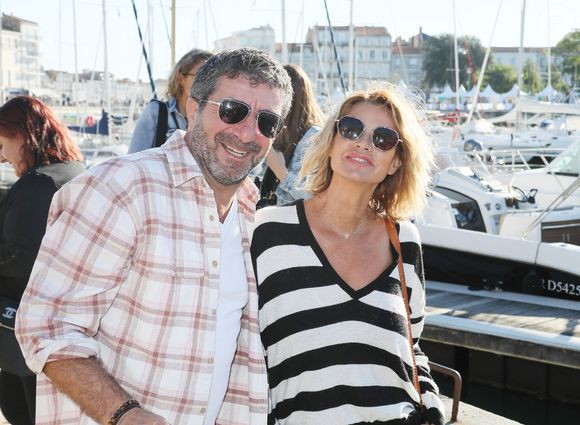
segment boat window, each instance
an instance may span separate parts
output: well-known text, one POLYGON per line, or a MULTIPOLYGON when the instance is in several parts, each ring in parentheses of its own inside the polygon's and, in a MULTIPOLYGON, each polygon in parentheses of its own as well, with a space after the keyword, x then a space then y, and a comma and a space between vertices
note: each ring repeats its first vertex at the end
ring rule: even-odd
POLYGON ((576 176, 580 176, 580 142, 577 142, 569 147, 566 151, 563 152, 559 155, 551 162, 550 167, 553 172, 557 174, 569 175, 576 176))
POLYGON ((458 229, 470 230, 482 232, 486 232, 485 226, 481 212, 475 200, 455 191, 440 187, 435 187, 434 190, 450 199, 458 229))

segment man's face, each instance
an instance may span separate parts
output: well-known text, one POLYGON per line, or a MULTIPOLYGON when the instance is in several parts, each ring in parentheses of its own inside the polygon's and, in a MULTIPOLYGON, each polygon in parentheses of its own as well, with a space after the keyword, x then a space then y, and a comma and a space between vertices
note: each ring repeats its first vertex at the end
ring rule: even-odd
POLYGON ((252 86, 249 80, 242 75, 234 79, 222 77, 218 81, 216 91, 206 100, 217 103, 226 98, 236 99, 250 106, 252 110, 247 117, 237 124, 228 124, 222 121, 218 114, 219 105, 212 103, 199 103, 190 97, 187 105, 188 115, 188 143, 191 151, 211 183, 212 179, 221 185, 228 186, 240 183, 267 153, 273 140, 264 136, 258 128, 256 111, 269 111, 279 115, 282 110, 282 98, 280 90, 264 85, 252 86))

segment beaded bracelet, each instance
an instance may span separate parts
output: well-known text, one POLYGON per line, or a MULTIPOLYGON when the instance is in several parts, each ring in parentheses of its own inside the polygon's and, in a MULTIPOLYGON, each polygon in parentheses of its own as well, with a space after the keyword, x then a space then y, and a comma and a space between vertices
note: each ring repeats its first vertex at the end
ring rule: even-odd
POLYGON ((109 420, 108 425, 116 425, 122 416, 132 409, 140 407, 140 403, 137 400, 131 399, 122 404, 114 413, 109 420))

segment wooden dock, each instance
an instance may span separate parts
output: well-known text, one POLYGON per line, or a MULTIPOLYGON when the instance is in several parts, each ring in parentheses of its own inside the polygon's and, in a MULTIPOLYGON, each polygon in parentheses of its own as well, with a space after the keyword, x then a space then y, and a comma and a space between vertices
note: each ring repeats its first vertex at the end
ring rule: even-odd
POLYGON ((571 368, 580 369, 580 302, 556 299, 524 294, 483 290, 472 290, 466 286, 427 281, 427 315, 423 338, 427 340, 513 357, 571 368))

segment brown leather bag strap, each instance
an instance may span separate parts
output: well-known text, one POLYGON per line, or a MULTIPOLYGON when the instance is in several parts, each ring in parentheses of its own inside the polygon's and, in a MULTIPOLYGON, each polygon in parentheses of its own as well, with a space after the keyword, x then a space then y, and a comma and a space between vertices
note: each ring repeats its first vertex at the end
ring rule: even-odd
POLYGON ((395 225, 391 220, 387 219, 385 221, 391 243, 395 249, 399 256, 398 263, 398 268, 402 289, 402 294, 404 301, 407 315, 408 338, 410 346, 413 363, 413 369, 414 373, 413 378, 413 383, 419 397, 421 412, 423 412, 423 405, 421 393, 418 376, 418 372, 415 359, 414 348, 411 325, 411 315, 407 288, 399 239, 395 225))

